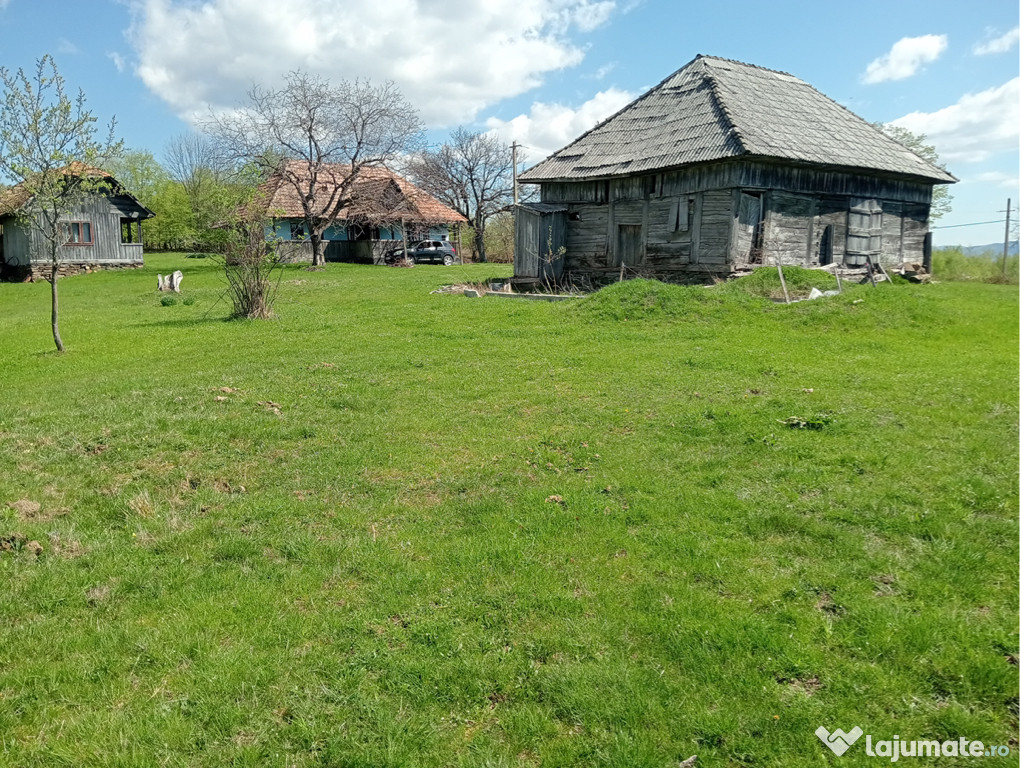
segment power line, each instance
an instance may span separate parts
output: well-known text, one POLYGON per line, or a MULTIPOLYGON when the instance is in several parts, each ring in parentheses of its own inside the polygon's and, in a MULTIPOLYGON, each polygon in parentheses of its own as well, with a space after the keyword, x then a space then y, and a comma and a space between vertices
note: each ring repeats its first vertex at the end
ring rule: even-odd
POLYGON ((958 226, 978 226, 982 224, 1000 224, 1007 219, 1004 218, 998 218, 993 221, 972 221, 968 224, 948 224, 941 226, 932 226, 931 229, 952 229, 958 226))

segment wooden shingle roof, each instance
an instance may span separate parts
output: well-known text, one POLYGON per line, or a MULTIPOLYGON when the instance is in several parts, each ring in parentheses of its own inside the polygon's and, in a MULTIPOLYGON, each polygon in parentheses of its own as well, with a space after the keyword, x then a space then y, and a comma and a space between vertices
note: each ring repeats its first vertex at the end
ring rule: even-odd
MULTIPOLYGON (((104 179, 108 184, 110 193, 122 197, 126 203, 136 210, 140 218, 145 219, 152 218, 155 214, 139 202, 131 193, 124 189, 110 173, 97 167, 87 165, 79 161, 73 161, 66 166, 61 171, 65 177, 78 177, 85 176, 104 179)), ((0 216, 7 216, 15 214, 25 206, 31 199, 32 195, 24 183, 20 183, 0 191, 0 216)))
MULTIPOLYGON (((412 223, 429 224, 462 224, 468 220, 462 215, 412 184, 401 176, 385 168, 372 166, 360 169, 354 191, 355 205, 340 211, 338 219, 342 220, 363 217, 369 219, 403 217, 412 223), (393 185, 403 198, 398 208, 388 212, 381 212, 377 203, 380 188, 393 185), (364 203, 359 205, 357 201, 359 188, 363 193, 364 203)), ((279 177, 275 177, 263 186, 267 199, 268 208, 274 216, 281 218, 300 218, 304 216, 298 191, 279 177)), ((319 177, 319 185, 325 189, 345 178, 348 171, 345 166, 329 164, 325 167, 319 177)), ((300 166, 296 163, 289 168, 292 172, 300 166)))
POLYGON ((532 182, 602 178, 648 172, 722 159, 759 157, 820 165, 831 168, 861 169, 907 176, 936 183, 950 183, 956 180, 951 174, 931 164, 805 82, 789 74, 730 60, 700 55, 620 111, 521 175, 521 181, 532 182))

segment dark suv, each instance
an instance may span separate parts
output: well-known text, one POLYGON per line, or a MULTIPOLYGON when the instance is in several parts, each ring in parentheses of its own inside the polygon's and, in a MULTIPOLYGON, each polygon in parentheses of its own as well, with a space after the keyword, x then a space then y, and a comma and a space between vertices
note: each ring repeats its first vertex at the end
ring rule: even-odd
MULTIPOLYGON (((457 260, 456 251, 452 244, 448 241, 429 240, 418 242, 410 248, 410 258, 415 263, 427 262, 449 266, 455 264, 457 260)), ((404 258, 404 248, 397 248, 386 252, 384 258, 385 264, 394 264, 404 258)))

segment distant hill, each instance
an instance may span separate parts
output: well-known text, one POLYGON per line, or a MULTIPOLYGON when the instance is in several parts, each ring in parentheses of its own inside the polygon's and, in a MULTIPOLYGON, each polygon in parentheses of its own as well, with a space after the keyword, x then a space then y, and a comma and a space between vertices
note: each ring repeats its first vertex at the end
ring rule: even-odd
MULTIPOLYGON (((939 246, 934 249, 940 251, 959 248, 965 256, 977 256, 989 254, 1001 256, 1003 245, 1001 242, 984 245, 964 246, 939 246)), ((1017 255, 1020 250, 1020 241, 1013 240, 1010 244, 1008 253, 1011 255, 1017 255)))

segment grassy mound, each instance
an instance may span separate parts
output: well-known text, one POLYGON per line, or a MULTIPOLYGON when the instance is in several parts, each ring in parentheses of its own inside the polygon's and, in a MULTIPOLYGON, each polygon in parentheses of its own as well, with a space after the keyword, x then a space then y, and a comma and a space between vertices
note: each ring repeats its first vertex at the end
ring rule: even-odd
MULTIPOLYGON (((753 296, 772 299, 783 298, 783 291, 777 268, 771 267, 762 267, 747 276, 736 279, 719 288, 723 292, 743 293, 753 296)), ((783 267, 783 274, 791 298, 805 298, 813 287, 823 291, 837 289, 837 282, 834 276, 824 271, 793 266, 783 267)))
POLYGON ((719 295, 708 291, 702 286, 689 286, 675 285, 649 279, 633 279, 610 285, 595 292, 577 304, 577 310, 592 319, 613 320, 670 319, 702 315, 720 307, 735 297, 719 295))

